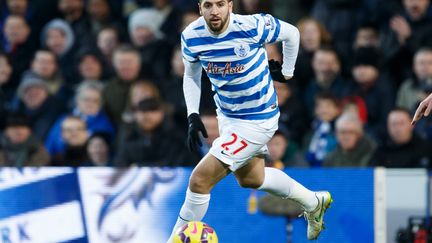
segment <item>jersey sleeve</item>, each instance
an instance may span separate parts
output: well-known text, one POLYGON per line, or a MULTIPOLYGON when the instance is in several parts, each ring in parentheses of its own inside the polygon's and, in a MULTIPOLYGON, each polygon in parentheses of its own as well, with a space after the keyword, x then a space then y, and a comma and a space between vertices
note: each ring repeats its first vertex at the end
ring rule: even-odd
POLYGON ((261 34, 260 44, 273 43, 277 42, 282 40, 279 37, 281 29, 281 21, 269 14, 259 14, 255 15, 255 17, 258 21, 258 27, 257 25, 260 34, 261 34))
POLYGON ((193 63, 197 62, 199 61, 198 54, 191 51, 187 45, 187 41, 183 33, 181 36, 181 45, 182 55, 185 60, 190 62, 193 63))

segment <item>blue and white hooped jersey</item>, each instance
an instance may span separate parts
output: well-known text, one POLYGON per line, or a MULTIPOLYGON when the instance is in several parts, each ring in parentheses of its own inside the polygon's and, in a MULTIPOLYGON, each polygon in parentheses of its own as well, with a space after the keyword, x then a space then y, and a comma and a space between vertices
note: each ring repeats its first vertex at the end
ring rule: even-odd
POLYGON ((268 66, 267 54, 263 44, 280 41, 279 36, 281 26, 279 20, 269 15, 260 14, 250 15, 243 15, 231 14, 228 29, 223 33, 217 36, 210 33, 203 17, 201 17, 189 25, 182 33, 182 48, 183 58, 190 62, 200 62, 210 79, 213 89, 216 93, 214 99, 219 110, 227 117, 248 120, 260 120, 272 118, 279 113, 276 94, 268 66))

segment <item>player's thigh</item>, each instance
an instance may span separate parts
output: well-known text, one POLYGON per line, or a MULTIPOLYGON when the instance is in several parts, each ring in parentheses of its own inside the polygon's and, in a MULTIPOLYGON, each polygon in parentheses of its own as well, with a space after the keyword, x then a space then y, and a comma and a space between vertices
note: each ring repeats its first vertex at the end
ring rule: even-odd
POLYGON ((242 187, 251 188, 257 188, 261 186, 264 180, 264 169, 265 165, 263 156, 256 156, 252 158, 251 158, 248 163, 244 166, 235 171, 234 174, 238 182, 242 187))
POLYGON ((201 193, 205 194, 209 193, 212 188, 223 178, 230 173, 228 165, 224 164, 211 154, 207 154, 198 164, 194 169, 191 175, 189 182, 189 186, 190 190, 197 193, 201 193))

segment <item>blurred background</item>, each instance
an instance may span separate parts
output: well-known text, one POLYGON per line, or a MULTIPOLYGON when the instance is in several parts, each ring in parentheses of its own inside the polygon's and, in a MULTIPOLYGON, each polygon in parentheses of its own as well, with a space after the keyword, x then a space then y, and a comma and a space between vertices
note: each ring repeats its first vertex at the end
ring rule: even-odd
MULTIPOLYGON (((210 136, 196 155, 187 151, 185 144, 187 128, 186 111, 182 88, 183 66, 180 45, 180 34, 187 25, 199 17, 196 0, 0 0, 0 239, 4 242, 162 242, 171 229, 183 200, 190 170, 208 151, 218 133, 212 86, 204 73, 200 113, 210 136)), ((267 165, 282 169, 314 190, 328 188, 335 194, 335 205, 328 215, 328 228, 319 242, 432 242, 431 220, 430 169, 432 165, 432 118, 426 118, 411 126, 411 117, 419 102, 432 92, 432 6, 429 0, 234 0, 234 12, 241 14, 269 13, 298 27, 301 35, 300 49, 293 80, 286 84, 275 82, 281 113, 279 129, 268 145, 271 154, 266 158, 267 165)), ((242 190, 230 176, 216 188, 206 221, 215 228, 223 242, 305 242, 305 222, 294 217, 297 210, 292 203, 282 202, 255 191, 242 190)), ((269 59, 282 60, 280 44, 266 46, 269 59)))

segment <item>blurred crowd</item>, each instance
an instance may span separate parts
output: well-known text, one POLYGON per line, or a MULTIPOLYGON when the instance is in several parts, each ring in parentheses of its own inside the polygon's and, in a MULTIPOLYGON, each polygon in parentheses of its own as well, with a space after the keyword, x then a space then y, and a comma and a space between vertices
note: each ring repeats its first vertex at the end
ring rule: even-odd
MULTIPOLYGON (((187 127, 186 110, 182 87, 183 66, 179 35, 187 25, 199 17, 198 0, 2 0, 0 11, 0 166, 128 166, 134 164, 142 166, 194 166, 209 149, 218 132, 217 122, 211 86, 205 74, 202 79, 201 115, 209 136, 197 155, 189 152, 185 145, 187 127)), ((266 160, 269 165, 280 167, 355 167, 378 166, 406 168, 426 168, 432 166, 432 120, 428 118, 422 120, 414 127, 410 125, 411 115, 417 104, 432 91, 432 7, 429 0, 234 0, 234 12, 241 14, 269 13, 298 27, 301 35, 301 41, 294 79, 287 84, 275 82, 281 114, 279 129, 268 144, 270 153, 266 160)), ((269 59, 281 60, 281 45, 266 45, 269 59)))

